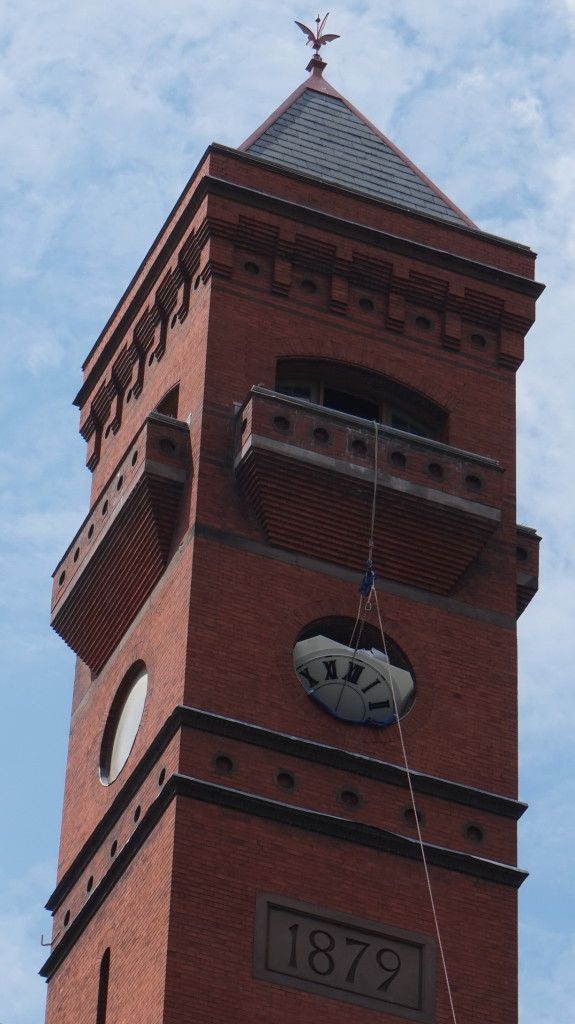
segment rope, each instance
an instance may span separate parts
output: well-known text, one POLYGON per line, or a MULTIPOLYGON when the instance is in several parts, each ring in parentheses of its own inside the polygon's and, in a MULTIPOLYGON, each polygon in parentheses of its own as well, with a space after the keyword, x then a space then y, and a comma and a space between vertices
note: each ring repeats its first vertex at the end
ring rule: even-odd
POLYGON ((373 600, 375 604, 384 653, 387 660, 388 683, 392 696, 395 718, 398 727, 400 742, 414 817, 436 935, 447 989, 453 1024, 457 1024, 454 1004, 445 955, 424 844, 420 826, 411 775, 395 691, 393 687, 386 641, 375 584, 377 578, 373 568, 374 532, 377 501, 378 457, 378 423, 374 420, 375 434, 374 457, 374 475, 368 560, 366 564, 366 570, 360 588, 360 600, 358 613, 352 634, 352 639, 358 628, 363 608, 363 619, 357 635, 355 653, 357 651, 367 614, 371 609, 373 600))
POLYGON ((352 632, 349 646, 355 646, 355 653, 357 653, 366 619, 367 613, 372 609, 369 599, 377 577, 373 569, 374 532, 377 501, 378 453, 379 425, 377 421, 373 421, 375 430, 374 459, 374 474, 372 498, 370 532, 368 558, 365 564, 365 573, 359 588, 360 598, 357 616, 352 632), (362 614, 363 598, 366 599, 361 625, 359 625, 362 614))
MULTIPOLYGON (((400 717, 390 671, 388 671, 388 679, 393 701, 394 710, 399 733, 400 741, 410 796, 417 832, 418 839, 426 880, 437 940, 447 989, 453 1024, 457 1024, 455 1010, 444 949, 440 931, 438 916, 434 899, 423 839, 421 831, 410 770, 400 717)), ((377 593, 374 586, 372 593, 375 603, 385 656, 387 657, 386 642, 378 600, 377 593)))
POLYGON ((379 424, 374 419, 375 436, 374 439, 374 477, 371 516, 368 562, 370 566, 372 564, 374 541, 374 532, 377 497, 378 460, 379 424))
POLYGON ((362 612, 363 596, 360 596, 358 611, 349 642, 349 646, 354 648, 354 657, 358 650, 365 621, 365 613, 360 623, 360 621, 362 612))

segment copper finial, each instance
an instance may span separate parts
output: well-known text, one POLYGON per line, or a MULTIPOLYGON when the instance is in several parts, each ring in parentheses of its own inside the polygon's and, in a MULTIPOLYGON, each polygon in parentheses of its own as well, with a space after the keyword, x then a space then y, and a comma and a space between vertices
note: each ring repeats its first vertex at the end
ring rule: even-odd
POLYGON ((315 56, 319 54, 321 46, 340 37, 335 34, 323 34, 324 27, 329 16, 329 11, 321 22, 319 14, 315 20, 317 27, 315 32, 311 30, 303 24, 297 21, 294 23, 309 37, 306 45, 310 45, 316 51, 315 56))

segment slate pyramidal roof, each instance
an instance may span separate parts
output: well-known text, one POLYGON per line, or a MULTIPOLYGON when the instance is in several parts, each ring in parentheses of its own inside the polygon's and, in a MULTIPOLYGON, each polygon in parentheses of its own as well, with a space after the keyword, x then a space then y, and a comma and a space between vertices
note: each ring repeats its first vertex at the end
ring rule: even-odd
POLYGON ((413 212, 441 219, 452 224, 476 229, 476 225, 445 196, 419 169, 349 102, 322 77, 325 62, 314 56, 307 67, 311 74, 266 121, 240 146, 239 150, 273 163, 408 209, 413 212))

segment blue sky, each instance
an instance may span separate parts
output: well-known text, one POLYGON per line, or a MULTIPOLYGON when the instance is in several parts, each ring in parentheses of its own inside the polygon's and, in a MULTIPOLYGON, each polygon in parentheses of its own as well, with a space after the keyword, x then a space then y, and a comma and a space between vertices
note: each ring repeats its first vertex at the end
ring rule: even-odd
MULTIPOLYGON (((50 931, 49 915, 41 909, 54 884, 74 658, 48 627, 51 572, 88 510, 89 476, 72 400, 81 382, 80 365, 210 141, 238 145, 304 78, 309 51, 293 19, 311 24, 317 12, 280 1, 166 0, 161 8, 147 0, 55 0, 49 5, 23 0, 0 13, 0 232, 1 339, 0 344, 0 568, 1 638, 0 799, 3 829, 0 850, 0 1021, 4 1024, 37 1024, 42 1020, 45 985, 36 974, 45 957, 39 938, 50 931)), ((520 520, 543 533, 541 592, 521 620, 521 797, 532 805, 521 826, 521 865, 532 872, 521 891, 521 1023, 544 1024, 574 1018, 575 904, 572 877, 575 695, 571 666, 575 660, 574 600, 575 298, 575 0, 376 0, 344 1, 330 15, 329 29, 342 37, 327 48, 327 79, 385 133, 483 229, 528 244, 539 253, 537 277, 547 284, 518 378, 520 520)))

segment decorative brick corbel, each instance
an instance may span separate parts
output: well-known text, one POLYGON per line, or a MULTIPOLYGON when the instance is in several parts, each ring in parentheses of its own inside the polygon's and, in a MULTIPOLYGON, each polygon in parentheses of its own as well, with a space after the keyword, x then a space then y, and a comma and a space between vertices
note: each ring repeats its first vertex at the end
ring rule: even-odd
POLYGON ((292 265, 290 260, 278 254, 276 255, 273 263, 272 280, 272 292, 277 295, 287 297, 290 289, 292 276, 292 265))
POLYGON ((91 408, 91 410, 80 430, 81 435, 87 443, 86 464, 89 469, 92 473, 99 461, 100 455, 102 431, 102 426, 97 420, 91 408))
POLYGON ((347 277, 341 274, 333 273, 331 279, 331 287, 329 307, 332 312, 343 315, 347 312, 349 297, 349 282, 347 277))
POLYGON ((234 246, 233 241, 227 238, 220 237, 212 233, 210 236, 207 255, 207 260, 203 268, 201 275, 203 282, 206 283, 213 275, 228 278, 232 277, 234 257, 234 246))
POLYGON ((443 347, 454 350, 458 350, 461 346, 462 332, 462 319, 460 314, 452 310, 447 309, 444 314, 442 340, 443 347))
POLYGON ((155 328, 153 316, 150 310, 146 309, 139 321, 134 330, 132 346, 134 357, 133 361, 137 363, 136 379, 132 388, 133 396, 137 398, 143 389, 147 355, 153 344, 155 328))
POLYGON ((403 332, 405 326, 406 308, 406 302, 405 295, 394 292, 390 292, 388 296, 387 308, 386 325, 388 329, 399 333, 403 332))
POLYGON ((272 270, 272 292, 277 295, 288 297, 291 288, 293 264, 293 254, 295 243, 295 235, 293 231, 284 227, 280 236, 278 236, 276 250, 274 256, 272 270))
POLYGON ((516 370, 522 363, 524 356, 524 339, 521 333, 502 327, 499 333, 499 341, 498 360, 499 364, 516 370))
POLYGON ((172 313, 177 306, 178 294, 178 276, 170 270, 163 280, 156 292, 155 307, 159 321, 160 328, 158 341, 156 347, 156 357, 159 361, 165 352, 169 320, 172 313))

